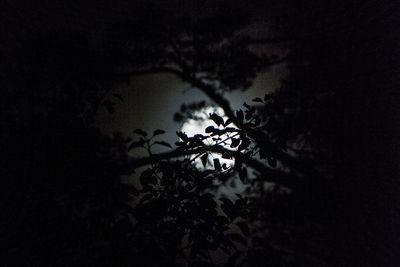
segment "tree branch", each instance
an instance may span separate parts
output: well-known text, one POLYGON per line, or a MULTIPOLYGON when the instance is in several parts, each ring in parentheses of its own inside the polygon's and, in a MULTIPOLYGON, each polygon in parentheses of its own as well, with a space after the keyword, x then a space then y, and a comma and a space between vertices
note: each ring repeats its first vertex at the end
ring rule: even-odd
POLYGON ((167 160, 181 157, 189 155, 194 155, 202 153, 209 152, 220 154, 231 154, 233 158, 235 158, 241 161, 245 164, 261 173, 264 181, 272 182, 288 186, 293 186, 299 182, 299 177, 286 173, 280 170, 270 168, 265 165, 261 162, 242 153, 224 148, 220 146, 214 146, 210 146, 202 147, 189 150, 185 150, 177 149, 170 151, 158 154, 154 154, 150 157, 136 158, 131 160, 131 161, 121 168, 122 172, 121 174, 126 175, 133 173, 135 169, 147 165, 158 162, 162 160, 167 160))
POLYGON ((127 76, 144 75, 155 74, 168 73, 173 74, 181 78, 182 74, 183 75, 182 71, 176 68, 170 67, 152 67, 152 68, 137 70, 130 71, 118 74, 118 75, 123 76, 127 76))

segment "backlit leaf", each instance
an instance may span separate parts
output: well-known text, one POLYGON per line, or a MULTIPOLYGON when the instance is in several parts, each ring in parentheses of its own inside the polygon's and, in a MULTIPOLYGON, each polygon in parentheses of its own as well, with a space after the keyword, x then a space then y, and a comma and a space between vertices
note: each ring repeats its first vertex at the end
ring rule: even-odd
POLYGON ((247 245, 247 241, 246 240, 242 235, 238 234, 228 234, 227 236, 232 240, 240 243, 244 245, 247 245))
POLYGON ((264 99, 264 101, 266 101, 270 100, 273 96, 273 94, 265 94, 264 99))
POLYGON ((268 158, 268 163, 271 167, 275 168, 277 166, 277 162, 276 159, 269 157, 268 158))
POLYGON ((153 136, 160 135, 165 133, 165 131, 160 129, 158 129, 153 132, 153 136))
POLYGON ((185 141, 189 138, 188 137, 184 132, 179 132, 177 131, 176 133, 180 139, 181 138, 184 142, 185 141))
POLYGON ((145 137, 147 136, 147 133, 141 129, 136 129, 132 132, 139 135, 143 135, 141 136, 145 137))
POLYGON ((216 158, 212 161, 214 161, 214 167, 216 171, 222 171, 222 169, 219 159, 216 158))
POLYGON ((248 225, 244 222, 241 222, 237 223, 237 225, 241 230, 243 234, 247 237, 249 236, 250 232, 248 225))
POLYGON ((243 123, 244 116, 243 111, 239 110, 235 113, 237 113, 237 119, 240 124, 244 124, 243 123))
POLYGON ((132 150, 133 148, 142 147, 143 147, 143 146, 145 142, 145 140, 141 138, 139 141, 131 143, 132 144, 128 147, 128 151, 132 150))
POLYGON ((230 147, 233 148, 237 147, 239 145, 240 141, 240 139, 231 138, 231 143, 230 147))
POLYGON ((210 115, 210 119, 212 120, 219 126, 224 124, 223 118, 218 115, 215 113, 211 114, 210 115))
POLYGON ((229 124, 233 122, 233 121, 230 117, 225 123, 224 125, 225 127, 229 125, 229 124))
POLYGON ((261 98, 257 97, 252 100, 254 102, 258 102, 263 103, 263 100, 261 98))
POLYGON ((202 157, 201 155, 201 160, 204 167, 205 168, 207 164, 208 159, 208 155, 206 152, 202 157))
POLYGON ((212 130, 216 129, 212 126, 208 126, 205 130, 206 133, 210 133, 214 131, 212 130))

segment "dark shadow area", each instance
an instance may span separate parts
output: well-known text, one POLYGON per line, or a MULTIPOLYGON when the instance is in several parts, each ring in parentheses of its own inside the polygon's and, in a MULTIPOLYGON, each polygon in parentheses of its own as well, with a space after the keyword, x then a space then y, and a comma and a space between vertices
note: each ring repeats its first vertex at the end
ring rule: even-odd
MULTIPOLYGON (((1 5, 0 51, 1 125, 0 143, 2 188, 0 237, 3 264, 7 266, 361 266, 395 266, 399 264, 399 187, 398 176, 399 124, 398 7, 395 2, 371 1, 360 2, 304 1, 270 2, 278 11, 272 16, 267 3, 253 1, 247 8, 238 2, 221 2, 208 9, 206 5, 199 5, 203 15, 184 14, 178 4, 163 6, 141 2, 83 3, 45 2, 37 6, 24 1, 4 1, 1 5), (137 128, 130 137, 118 133, 105 137, 95 125, 94 118, 99 109, 106 109, 111 115, 125 99, 112 91, 120 84, 129 82, 133 76, 168 72, 208 97, 207 101, 224 110, 226 120, 216 113, 208 114, 214 125, 206 128, 205 133, 192 136, 178 131, 175 145, 162 140, 164 131, 156 128, 151 134, 137 128), (280 64, 287 64, 289 74, 277 89, 256 98, 234 111, 223 93, 249 89, 258 74, 280 64), (270 19, 271 36, 256 38, 247 33, 265 27, 254 23, 254 17, 270 19), (230 195, 217 193, 222 187, 243 188, 242 192, 230 195), (123 183, 121 177, 138 176, 136 184, 123 183), (146 149, 148 156, 139 158, 133 152, 138 149, 146 149), (219 160, 214 154, 233 160, 232 166, 219 160), (155 154, 154 146, 163 146, 168 151, 155 154), (284 47, 288 53, 277 52, 271 46, 284 47)), ((182 123, 205 106, 204 102, 190 99, 169 116, 182 123)), ((154 99, 155 108, 162 99, 154 99)))

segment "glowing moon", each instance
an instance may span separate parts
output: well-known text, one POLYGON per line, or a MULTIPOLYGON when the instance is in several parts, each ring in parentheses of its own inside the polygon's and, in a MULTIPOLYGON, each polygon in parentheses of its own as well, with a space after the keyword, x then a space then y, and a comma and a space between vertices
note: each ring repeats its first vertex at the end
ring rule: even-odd
MULTIPOLYGON (((215 113, 224 119, 225 122, 228 119, 225 115, 223 109, 219 107, 208 106, 198 111, 194 112, 193 116, 201 120, 187 119, 180 130, 185 133, 190 137, 191 137, 197 134, 208 135, 204 130, 209 126, 213 126, 217 128, 217 126, 213 121, 209 119, 209 114, 215 113)), ((228 167, 233 165, 235 161, 228 159, 224 159, 218 154, 214 153, 210 153, 209 160, 206 169, 214 169, 213 163, 213 159, 219 159, 222 166, 225 163, 228 167)), ((216 144, 210 137, 204 140, 204 144, 211 145, 216 144)), ((200 168, 204 168, 199 157, 195 162, 196 166, 200 168)), ((230 150, 231 150, 230 145, 231 141, 227 140, 224 144, 220 144, 230 150)), ((228 138, 228 134, 225 134, 220 137, 224 139, 228 138)), ((236 128, 232 123, 229 127, 233 127, 236 128)))

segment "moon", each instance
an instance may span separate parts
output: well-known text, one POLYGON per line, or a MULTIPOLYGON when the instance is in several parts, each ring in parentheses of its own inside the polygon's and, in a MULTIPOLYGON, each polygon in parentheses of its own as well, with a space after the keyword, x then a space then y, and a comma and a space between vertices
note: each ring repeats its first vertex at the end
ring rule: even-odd
MULTIPOLYGON (((209 106, 193 113, 194 118, 195 117, 200 119, 196 120, 192 119, 187 119, 181 127, 181 131, 185 133, 190 137, 199 134, 207 136, 208 135, 205 131, 206 128, 210 126, 218 127, 209 117, 210 114, 215 113, 221 117, 226 121, 228 118, 224 113, 223 109, 219 107, 209 106)), ((229 159, 225 159, 219 154, 213 153, 209 153, 208 164, 204 167, 199 157, 194 162, 197 168, 214 169, 213 163, 213 159, 219 159, 221 165, 226 164, 227 167, 233 167, 234 161, 229 159)), ((219 144, 228 149, 235 150, 230 147, 231 139, 219 144)), ((208 138, 204 140, 204 143, 208 145, 212 145, 216 143, 212 138, 208 138)), ((224 134, 219 137, 223 140, 229 138, 229 134, 224 134)), ((231 124, 230 127, 237 128, 235 125, 231 124)), ((195 156, 193 154, 192 158, 195 156)))

